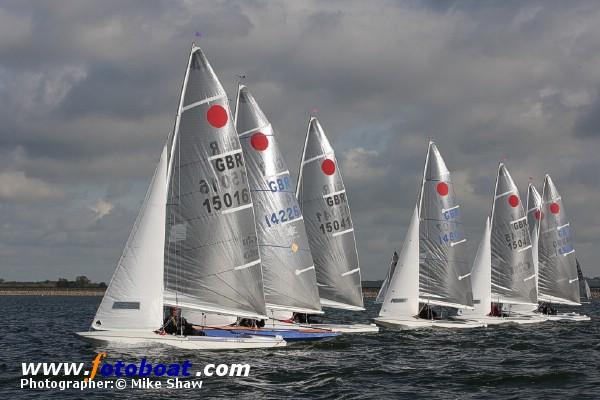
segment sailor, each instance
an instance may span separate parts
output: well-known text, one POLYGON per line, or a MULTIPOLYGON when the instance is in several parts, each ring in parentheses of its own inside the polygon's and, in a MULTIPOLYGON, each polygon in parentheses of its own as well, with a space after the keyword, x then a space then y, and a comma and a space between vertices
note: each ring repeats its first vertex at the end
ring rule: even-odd
POLYGON ((160 330, 160 332, 164 332, 168 334, 182 334, 186 336, 191 335, 199 336, 203 336, 206 334, 200 329, 196 329, 196 327, 188 322, 185 318, 181 316, 179 310, 175 307, 169 307, 169 316, 166 317, 160 330))

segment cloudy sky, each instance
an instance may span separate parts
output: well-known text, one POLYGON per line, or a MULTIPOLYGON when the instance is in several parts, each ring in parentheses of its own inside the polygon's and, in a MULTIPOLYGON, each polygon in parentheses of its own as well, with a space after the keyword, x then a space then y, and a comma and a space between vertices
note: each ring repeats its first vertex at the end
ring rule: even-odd
POLYGON ((475 252, 490 205, 498 161, 504 158, 524 197, 529 177, 540 187, 545 171, 551 174, 562 194, 575 232, 576 249, 586 275, 600 276, 597 252, 600 233, 600 5, 595 1, 301 1, 65 1, 37 2, 4 0, 0 5, 0 262, 0 279, 39 280, 86 275, 95 280, 108 280, 119 257, 165 139, 172 127, 191 41, 198 40, 231 97, 235 96, 236 74, 246 74, 246 82, 277 131, 291 170, 297 170, 309 112, 315 109, 338 154, 352 209, 364 279, 383 278, 392 252, 401 245, 420 182, 428 138, 436 140, 453 176, 464 213, 471 254, 475 252))

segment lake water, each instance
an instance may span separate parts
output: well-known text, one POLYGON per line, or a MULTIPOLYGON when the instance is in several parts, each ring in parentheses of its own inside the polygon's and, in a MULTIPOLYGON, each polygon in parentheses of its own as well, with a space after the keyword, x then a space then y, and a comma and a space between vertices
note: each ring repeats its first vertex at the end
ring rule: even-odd
MULTIPOLYGON (((594 318, 592 322, 572 323, 552 322, 520 326, 497 326, 473 330, 397 331, 383 330, 380 334, 348 335, 322 342, 293 344, 283 349, 209 352, 186 351, 165 347, 141 350, 97 349, 73 336, 74 331, 87 330, 101 297, 0 297, 3 319, 0 330, 0 399, 35 398, 112 398, 118 395, 127 398, 183 399, 188 398, 258 398, 262 399, 295 398, 349 399, 370 398, 422 398, 426 399, 477 398, 538 398, 553 399, 576 398, 600 398, 600 302, 576 308, 594 318), (204 377, 202 389, 167 389, 153 390, 127 389, 123 391, 35 391, 19 388, 22 362, 85 362, 87 367, 98 350, 107 350, 109 359, 139 363, 141 358, 168 363, 190 361, 194 366, 210 363, 247 363, 251 365, 250 376, 241 378, 204 377)), ((379 306, 367 300, 367 313, 331 311, 331 320, 365 322, 378 314, 379 306)))

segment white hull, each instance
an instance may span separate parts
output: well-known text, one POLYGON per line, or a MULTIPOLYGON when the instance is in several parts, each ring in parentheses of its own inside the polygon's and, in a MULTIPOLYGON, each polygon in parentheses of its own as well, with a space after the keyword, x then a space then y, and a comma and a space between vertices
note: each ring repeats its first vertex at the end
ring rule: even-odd
POLYGON ((454 320, 463 321, 476 321, 484 323, 488 325, 511 324, 519 324, 517 325, 532 324, 544 322, 548 320, 542 316, 513 316, 509 317, 475 316, 468 316, 465 315, 461 316, 453 317, 454 320))
POLYGON ((544 315, 543 317, 551 321, 571 321, 578 322, 591 321, 591 318, 588 316, 575 313, 559 313, 555 315, 544 315))
POLYGON ((379 328, 374 324, 310 324, 309 326, 316 329, 322 329, 329 330, 333 332, 344 333, 379 333, 379 328))
POLYGON ((265 329, 286 329, 290 330, 311 329, 321 329, 341 333, 375 333, 379 332, 379 328, 374 324, 311 324, 291 323, 270 319, 265 322, 265 329))
POLYGON ((76 334, 84 340, 97 344, 106 345, 106 344, 131 347, 162 345, 171 346, 184 349, 199 350, 253 349, 258 348, 284 347, 288 344, 279 336, 275 337, 251 336, 236 338, 228 338, 201 336, 191 336, 161 335, 153 332, 137 331, 91 331, 89 332, 77 332, 76 334))
POLYGON ((487 327, 486 323, 482 322, 467 320, 462 321, 442 320, 429 320, 417 318, 398 319, 380 318, 375 318, 374 320, 377 325, 394 329, 413 329, 434 328, 457 329, 469 329, 487 327))

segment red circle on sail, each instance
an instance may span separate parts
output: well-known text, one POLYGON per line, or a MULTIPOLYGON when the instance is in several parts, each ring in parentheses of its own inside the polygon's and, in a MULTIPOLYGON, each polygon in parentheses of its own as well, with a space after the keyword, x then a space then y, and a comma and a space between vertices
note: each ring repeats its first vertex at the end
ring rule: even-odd
POLYGON ((251 140, 251 144, 254 149, 258 151, 263 151, 267 149, 269 144, 269 142, 267 136, 261 132, 257 132, 252 135, 251 140))
POLYGON ((330 159, 326 159, 321 163, 321 168, 324 174, 328 175, 332 175, 335 173, 336 167, 334 161, 330 159))
POLYGON ((517 207, 519 204, 519 200, 518 196, 514 195, 510 195, 508 199, 508 203, 509 203, 511 207, 517 207))
POLYGON ((439 195, 441 196, 445 196, 448 194, 449 190, 449 189, 448 185, 445 182, 441 182, 436 185, 436 189, 439 195))
POLYGON ((211 125, 216 128, 221 128, 227 123, 228 119, 227 111, 220 105, 212 105, 208 110, 206 116, 207 119, 210 124, 211 125))
POLYGON ((558 214, 560 210, 560 208, 559 204, 555 203, 552 203, 550 206, 550 211, 554 214, 558 214))
POLYGON ((537 220, 543 219, 544 215, 543 214, 540 210, 536 210, 534 214, 534 218, 537 220))

